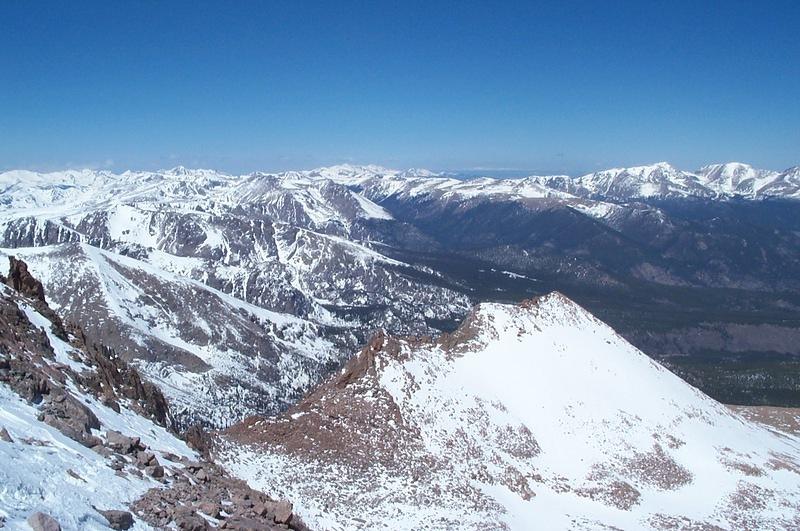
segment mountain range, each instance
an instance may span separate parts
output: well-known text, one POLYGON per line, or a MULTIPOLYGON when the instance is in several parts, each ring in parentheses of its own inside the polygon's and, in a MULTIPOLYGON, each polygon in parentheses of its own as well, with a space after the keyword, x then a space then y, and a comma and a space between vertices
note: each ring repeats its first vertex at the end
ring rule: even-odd
POLYGON ((434 334, 454 328, 476 301, 489 300, 508 302, 558 289, 598 311, 634 343, 652 355, 664 357, 701 351, 798 353, 796 323, 800 280, 797 168, 774 173, 735 163, 711 166, 690 174, 663 163, 644 167, 608 170, 579 177, 482 178, 461 180, 424 170, 394 171, 375 166, 339 166, 314 170, 234 176, 209 170, 110 173, 87 170, 43 174, 17 170, 0 174, 0 244, 6 254, 23 257, 44 284, 51 303, 66 319, 80 323, 86 334, 117 349, 166 391, 178 419, 221 427, 254 413, 277 413, 291 404, 380 328, 396 334, 434 334), (654 334, 653 325, 666 312, 674 320, 676 303, 690 316, 654 334), (770 336, 748 334, 753 326, 770 329, 770 336), (703 312, 701 324, 691 314, 703 312))
POLYGON ((151 527, 261 529, 531 529, 545 521, 551 529, 791 529, 800 525, 800 413, 800 398, 800 207, 797 168, 773 173, 733 162, 686 173, 663 163, 585 175, 461 179, 424 170, 395 171, 369 165, 236 176, 210 170, 10 172, 0 174, 0 250, 12 267, 0 284, 0 476, 0 523, 15 528, 56 519, 67 528, 151 527), (73 490, 59 498, 63 482, 73 490))

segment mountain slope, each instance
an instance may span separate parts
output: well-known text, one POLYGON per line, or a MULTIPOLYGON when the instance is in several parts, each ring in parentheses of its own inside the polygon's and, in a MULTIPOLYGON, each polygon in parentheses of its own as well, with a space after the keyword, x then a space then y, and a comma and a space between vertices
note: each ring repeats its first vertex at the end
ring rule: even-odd
POLYGON ((253 418, 227 432, 228 445, 220 453, 225 466, 260 487, 296 498, 301 515, 319 529, 390 528, 531 529, 546 523, 548 529, 595 529, 601 527, 660 529, 695 527, 782 529, 800 524, 800 438, 774 433, 742 419, 656 364, 587 312, 561 295, 553 294, 517 307, 482 303, 456 332, 432 342, 378 336, 341 372, 278 419, 253 418), (272 480, 290 470, 306 473, 307 480, 289 485, 272 480))
MULTIPOLYGON (((165 475, 170 479, 176 472, 172 469, 154 468, 147 474, 127 468, 127 460, 115 465, 108 448, 120 433, 137 438, 142 449, 151 452, 155 460, 164 462, 166 454, 196 460, 196 453, 166 429, 162 420, 147 417, 157 412, 141 400, 142 383, 122 365, 107 357, 102 350, 82 350, 74 346, 76 339, 65 331, 40 300, 28 298, 0 283, 0 486, 0 520, 12 529, 23 529, 25 520, 35 511, 42 511, 57 519, 65 529, 108 529, 108 522, 98 510, 120 510, 152 488, 163 488, 165 475)), ((137 529, 148 528, 137 522, 137 529)))
POLYGON ((89 342, 80 328, 65 325, 46 303, 43 287, 22 261, 11 259, 8 278, 0 274, 0 528, 21 529, 200 529, 217 528, 309 531, 300 518, 293 514, 291 502, 274 500, 233 478, 208 459, 208 436, 196 426, 184 433, 185 442, 177 437, 164 395, 106 345, 89 342))
POLYGON ((399 333, 431 333, 428 321, 458 319, 468 308, 466 297, 442 285, 435 272, 386 257, 376 250, 369 238, 386 227, 413 239, 414 231, 394 221, 388 212, 345 186, 297 174, 254 174, 243 180, 208 170, 175 169, 164 172, 66 172, 54 174, 4 173, 0 180, 6 187, 0 195, 7 207, 0 214, 0 244, 8 255, 25 256, 35 274, 43 279, 49 298, 66 318, 81 324, 88 335, 113 346, 163 388, 183 424, 199 421, 221 427, 250 414, 275 412, 286 407, 342 361, 343 353, 359 344, 376 328, 384 327, 399 333))
MULTIPOLYGON (((152 172, 6 172, 0 176, 0 246, 5 254, 25 256, 63 316, 83 324, 88 335, 111 344, 164 388, 182 422, 198 420, 220 427, 254 413, 270 414, 290 405, 379 328, 394 334, 436 335, 457 325, 474 301, 513 301, 558 289, 600 312, 647 353, 662 357, 709 351, 797 353, 795 338, 800 237, 796 201, 740 201, 731 187, 748 181, 761 171, 733 163, 692 173, 664 164, 609 170, 575 178, 565 176, 463 180, 423 170, 396 171, 374 166, 347 166, 236 176, 210 170, 176 169, 152 172), (738 330, 748 326, 772 326, 774 341, 742 342, 738 330), (697 319, 708 319, 697 333, 697 319)), ((793 171, 768 178, 775 197, 792 197, 793 171)), ((756 192, 747 199, 774 197, 756 192)))
POLYGON ((79 323, 87 336, 117 350, 163 390, 169 399, 178 423, 185 427, 197 420, 222 427, 250 414, 279 411, 329 371, 327 364, 336 363, 336 351, 316 325, 296 317, 269 311, 242 301, 199 282, 172 274, 144 262, 98 249, 84 244, 64 244, 42 248, 14 249, 13 253, 26 259, 34 275, 41 278, 51 303, 70 322, 79 323))

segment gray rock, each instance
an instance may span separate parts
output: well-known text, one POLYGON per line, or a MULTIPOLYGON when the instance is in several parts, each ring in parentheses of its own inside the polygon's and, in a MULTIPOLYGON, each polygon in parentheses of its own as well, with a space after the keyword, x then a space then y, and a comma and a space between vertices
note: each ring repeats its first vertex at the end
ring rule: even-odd
POLYGON ((131 528, 134 523, 133 515, 129 512, 120 510, 109 510, 105 511, 97 509, 96 510, 105 517, 108 522, 111 529, 118 530, 126 530, 131 528))
POLYGON ((7 442, 12 443, 14 442, 8 431, 3 427, 4 428, 0 428, 0 440, 7 442))
POLYGON ((131 453, 138 445, 139 441, 139 438, 129 437, 124 435, 117 431, 112 430, 108 430, 107 435, 107 445, 112 449, 118 452, 125 454, 131 453))
POLYGON ((154 478, 164 478, 164 468, 160 465, 156 464, 156 465, 147 466, 145 470, 146 474, 154 478))
POLYGON ((156 461, 155 455, 149 452, 142 451, 137 454, 137 464, 143 466, 147 466, 155 464, 159 464, 156 461))
POLYGON ((94 445, 91 449, 95 452, 102 456, 107 458, 113 455, 113 451, 102 444, 94 445))
POLYGON ((61 527, 57 520, 47 514, 40 512, 35 512, 28 517, 27 521, 33 531, 61 531, 61 527))
POLYGON ((286 523, 288 524, 291 520, 293 512, 293 507, 292 503, 286 500, 281 500, 276 504, 274 512, 275 512, 275 522, 280 524, 282 523, 286 523))

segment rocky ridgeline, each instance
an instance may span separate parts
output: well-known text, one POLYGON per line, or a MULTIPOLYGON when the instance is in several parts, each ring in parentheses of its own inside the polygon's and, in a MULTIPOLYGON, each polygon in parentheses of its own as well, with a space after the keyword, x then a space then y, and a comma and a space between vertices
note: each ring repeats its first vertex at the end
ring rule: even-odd
MULTIPOLYGON (((291 502, 273 500, 236 479, 208 460, 209 439, 201 428, 192 428, 184 434, 187 443, 205 457, 203 462, 193 461, 170 454, 162 454, 163 463, 141 439, 108 428, 103 439, 95 434, 104 427, 97 416, 82 398, 91 395, 118 414, 123 406, 163 426, 171 427, 168 404, 158 388, 142 379, 137 370, 126 363, 112 350, 102 345, 88 342, 78 326, 65 326, 54 311, 47 306, 42 285, 28 271, 25 262, 11 257, 9 277, 0 276, 0 281, 13 289, 2 288, 0 295, 0 382, 40 410, 38 419, 105 458, 108 466, 120 477, 149 478, 160 485, 148 491, 127 510, 95 508, 107 521, 110 529, 130 529, 138 519, 158 528, 167 527, 188 530, 219 528, 260 530, 283 529, 307 530, 306 526, 293 514, 291 502), (32 323, 21 305, 27 305, 49 319, 53 336, 71 345, 69 355, 75 366, 59 363, 47 332, 32 323)), ((58 531, 62 527, 53 517, 36 511, 28 519, 29 526, 36 531, 58 531)), ((0 441, 15 443, 6 429, 0 426, 0 441)), ((69 476, 82 481, 79 470, 68 470, 69 476)), ((32 444, 37 441, 19 441, 32 444)))
POLYGON ((132 505, 133 512, 150 524, 160 528, 173 525, 179 529, 196 531, 216 527, 224 529, 251 530, 292 529, 299 531, 309 530, 298 516, 293 514, 292 504, 287 501, 276 501, 248 487, 245 482, 232 478, 218 466, 210 462, 198 462, 182 460, 176 468, 172 469, 173 475, 169 489, 152 489, 132 505))

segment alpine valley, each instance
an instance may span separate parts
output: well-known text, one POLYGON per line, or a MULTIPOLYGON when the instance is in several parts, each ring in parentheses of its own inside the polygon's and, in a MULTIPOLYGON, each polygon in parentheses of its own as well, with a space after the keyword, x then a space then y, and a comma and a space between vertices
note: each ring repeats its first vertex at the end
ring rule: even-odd
POLYGON ((535 176, 507 179, 345 165, 311 170, 231 175, 211 170, 0 172, 0 252, 11 264, 0 298, 0 527, 22 528, 29 519, 72 528, 285 529, 797 529, 800 525, 800 400, 800 167, 770 172, 739 163, 714 164, 691 172, 662 164, 612 169, 581 176, 535 176))

